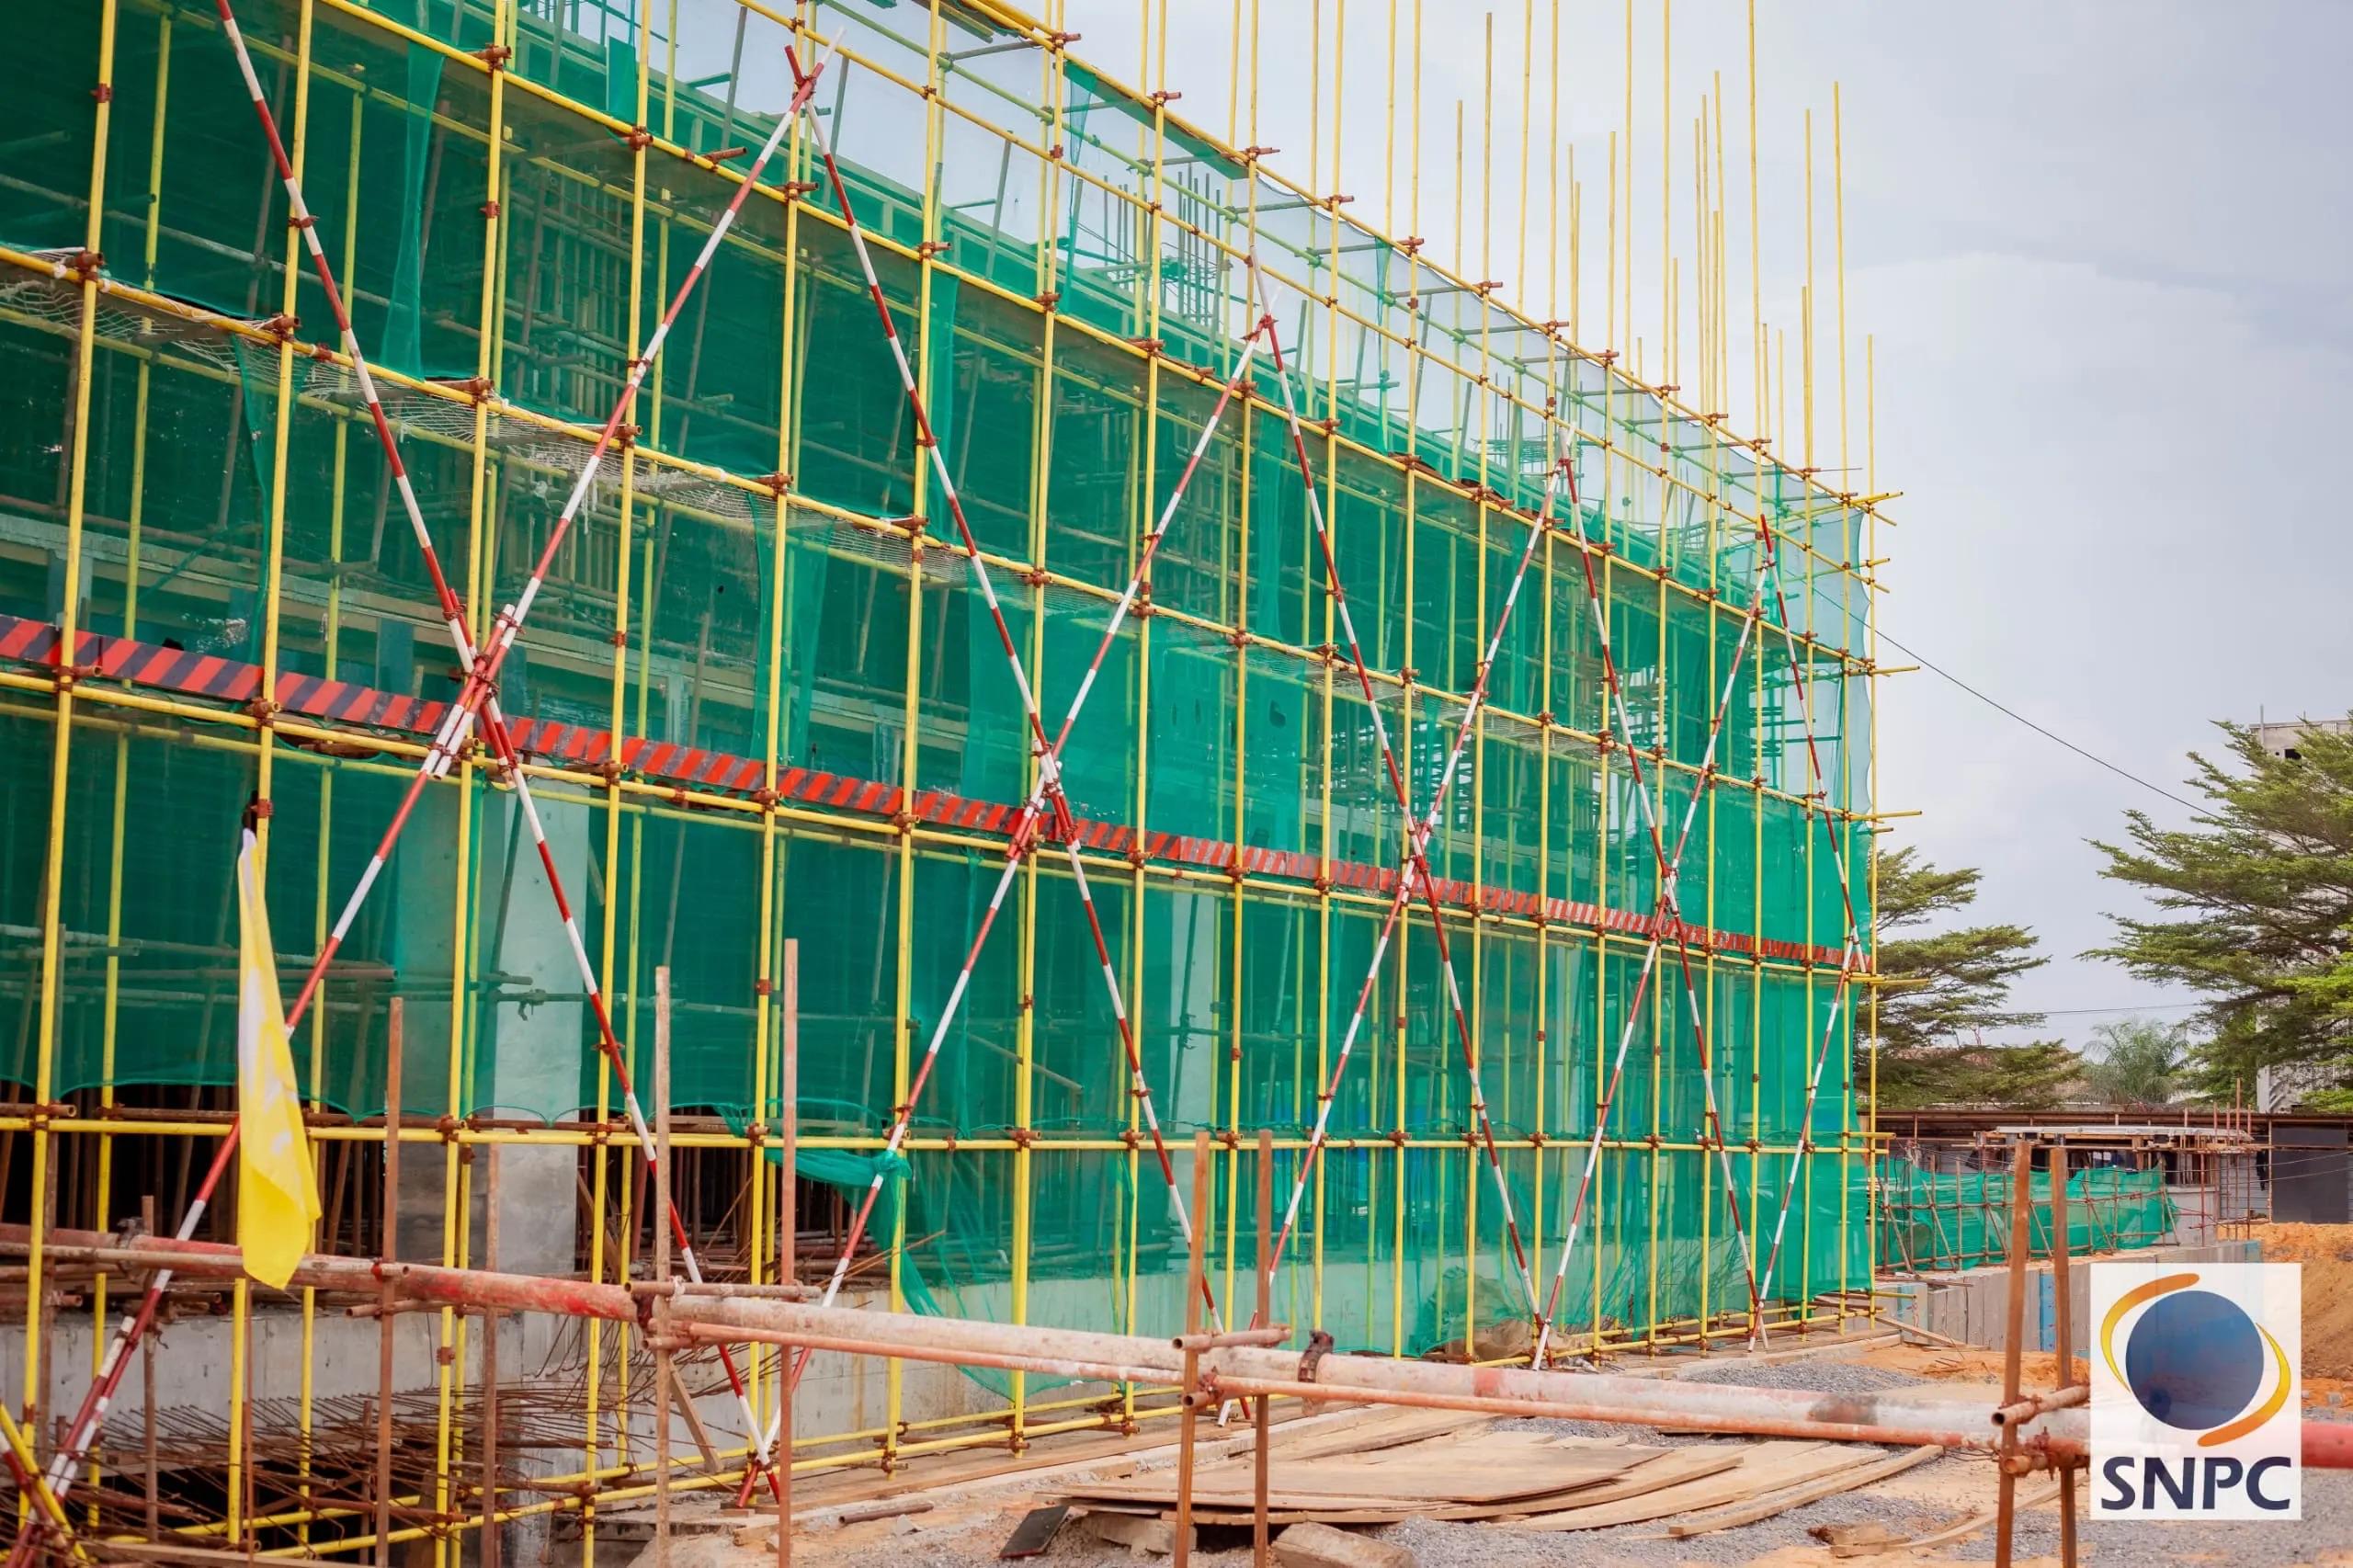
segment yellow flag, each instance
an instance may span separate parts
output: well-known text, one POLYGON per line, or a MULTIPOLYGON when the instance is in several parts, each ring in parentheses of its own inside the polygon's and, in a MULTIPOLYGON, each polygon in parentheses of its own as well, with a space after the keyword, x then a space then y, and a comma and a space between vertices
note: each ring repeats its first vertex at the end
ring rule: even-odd
POLYGON ((239 968, 238 1079, 240 1126, 237 1234, 248 1275, 274 1288, 283 1288, 309 1246, 320 1210, 286 1023, 284 1019, 253 833, 245 831, 237 866, 241 941, 239 968))

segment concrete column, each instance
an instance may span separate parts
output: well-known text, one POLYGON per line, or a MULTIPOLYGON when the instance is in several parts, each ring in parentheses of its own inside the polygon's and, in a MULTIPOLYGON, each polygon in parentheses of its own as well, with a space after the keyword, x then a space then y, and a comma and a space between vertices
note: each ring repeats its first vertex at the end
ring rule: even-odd
MULTIPOLYGON (((404 1034, 404 1105, 413 1119, 447 1115, 451 1043, 450 1014, 444 994, 417 994, 422 979, 455 973, 471 1003, 472 1051, 461 1070, 460 1110, 480 1108, 502 1116, 571 1115, 594 1043, 578 971, 519 805, 510 792, 484 792, 474 829, 469 965, 458 961, 451 915, 467 875, 455 852, 456 791, 434 790, 422 801, 395 863, 396 879, 386 892, 396 911, 392 959, 411 996, 404 1034)), ((504 1267, 517 1272, 567 1273, 573 1266, 578 1203, 574 1149, 509 1146, 500 1161, 501 1248, 504 1267)), ((426 1147, 414 1145, 403 1165, 398 1226, 401 1256, 420 1261, 441 1257, 445 1167, 426 1147)), ((559 873, 576 898, 588 883, 590 809, 575 803, 541 801, 539 809, 559 873)), ((475 1193, 469 1215, 477 1256, 481 1240, 483 1194, 475 1193)))

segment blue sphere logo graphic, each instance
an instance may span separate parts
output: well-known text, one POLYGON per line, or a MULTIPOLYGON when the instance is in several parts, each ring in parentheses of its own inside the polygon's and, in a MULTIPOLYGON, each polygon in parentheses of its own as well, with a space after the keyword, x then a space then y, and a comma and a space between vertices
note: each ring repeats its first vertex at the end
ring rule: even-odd
POLYGON ((2155 1300, 2131 1326, 2123 1359, 2124 1381, 2148 1415, 2179 1430, 2202 1431, 2233 1420, 2250 1406, 2262 1384, 2267 1358, 2262 1335, 2244 1310, 2222 1296, 2203 1290, 2182 1290, 2155 1300))

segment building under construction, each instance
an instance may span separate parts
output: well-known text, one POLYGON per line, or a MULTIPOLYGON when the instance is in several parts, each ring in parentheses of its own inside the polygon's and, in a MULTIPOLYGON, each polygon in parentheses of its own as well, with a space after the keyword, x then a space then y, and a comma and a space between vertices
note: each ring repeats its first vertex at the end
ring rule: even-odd
MULTIPOLYGON (((11 38, 0 187, 0 1051, 10 1403, 77 1521, 108 1531, 359 1554, 384 1533, 450 1554, 487 1512, 595 1536, 594 1513, 641 1494, 654 1402, 685 1401, 705 1485, 733 1486, 764 1448, 790 1358, 766 1344, 668 1357, 631 1322, 347 1309, 373 1295, 181 1272, 91 1410, 113 1323, 153 1278, 103 1267, 91 1232, 233 1240, 241 819, 254 825, 321 1189, 316 1253, 621 1284, 681 1274, 949 1317, 1164 1336, 1184 1329, 1196 1232, 1213 1318, 1248 1318, 1261 1180, 1274 1194, 1273 1318, 1377 1355, 1505 1361, 1708 1345, 1865 1305, 1875 1250, 1869 1038, 1872 514, 1860 483, 1731 431, 1729 301, 1721 93, 1699 149, 1696 397, 1657 383, 1355 208, 1157 82, 1115 81, 1066 29, 991 1, 90 0, 11 38)), ((824 1353, 809 1367, 789 1429, 803 1471, 1131 1424, 1174 1408, 1153 1383, 824 1353)))

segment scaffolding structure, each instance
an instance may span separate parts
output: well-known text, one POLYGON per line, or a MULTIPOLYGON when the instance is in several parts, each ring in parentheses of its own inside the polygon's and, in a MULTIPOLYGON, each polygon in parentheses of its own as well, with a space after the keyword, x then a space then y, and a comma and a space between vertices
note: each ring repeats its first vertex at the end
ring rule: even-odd
MULTIPOLYGON (((2161 1112, 2141 1108, 2136 1120, 2120 1111, 2107 1120, 2046 1116, 2033 1122, 1968 1133, 1947 1124, 1931 1132, 1893 1133, 1877 1166, 1880 1267, 1904 1275, 1991 1267, 2010 1256, 2006 1150, 2022 1138, 2040 1140, 2074 1161, 2064 1205, 2075 1215, 2069 1247, 2078 1256, 2171 1245, 2200 1246, 2248 1236, 2270 1217, 2270 1143, 2238 1109, 2181 1110, 2177 1119, 2156 1120, 2161 1112)), ((2027 1255, 2034 1259, 2051 1256, 2052 1235, 2052 1154, 2033 1174, 2027 1255)), ((1938 1120, 1933 1111, 1906 1120, 1938 1120)))
MULTIPOLYGON (((1875 508, 1847 460, 1842 282, 1837 488, 1813 472, 1810 314, 1802 460, 1732 436, 1722 92, 1695 129, 1699 401, 1543 322, 1178 113, 1166 82, 1129 87, 1080 59, 1068 26, 982 0, 785 6, 463 0, 98 0, 0 62, 29 125, 0 176, 0 990, 17 1015, 0 1115, 0 1206, 28 1228, 17 1403, 44 1461, 93 1483, 69 1418, 90 1369, 55 1364, 60 1316, 86 1316, 96 1365, 122 1281, 44 1268, 47 1230, 199 1222, 234 1131, 234 824, 256 801, 276 928, 310 978, 293 1009, 324 1187, 323 1254, 473 1263, 499 1243, 498 1161, 555 1174, 574 1223, 539 1229, 540 1272, 809 1282, 940 1315, 1152 1335, 1181 1328, 1196 1226, 1211 1321, 1235 1316, 1262 1130, 1285 1209, 1269 1310, 1354 1350, 1478 1360, 1702 1347, 1867 1310, 1877 1228, 1869 1059, 1875 508), (657 970, 676 983, 661 1159, 639 1101, 657 970), (1188 1209, 1196 1130, 1213 1134, 1206 1203, 1188 1209)), ((501 1472, 499 1403, 467 1376, 494 1335, 444 1310, 433 1387, 400 1409, 432 1450, 360 1509, 313 1464, 342 1428, 394 1417, 312 1392, 315 1291, 272 1301, 243 1280, 186 1283, 167 1309, 223 1313, 236 1366, 218 1423, 182 1426, 171 1462, 222 1499, 203 1533, 284 1551, 455 1537, 489 1503, 578 1515, 641 1485, 627 1412, 672 1393, 630 1323, 583 1322, 562 1378, 506 1395, 539 1442, 576 1441, 570 1476, 501 1472), (300 1318, 300 1392, 253 1398, 245 1357, 256 1314, 300 1318)), ((965 1407, 919 1415, 888 1358, 879 1417, 784 1427, 797 1470, 1009 1443, 1174 1411, 1153 1385, 978 1371, 965 1407)), ((799 1361, 757 1342, 723 1368, 743 1413, 701 1483, 755 1485, 799 1361)), ((85 1506, 129 1528, 142 1505, 96 1484, 85 1506)))

